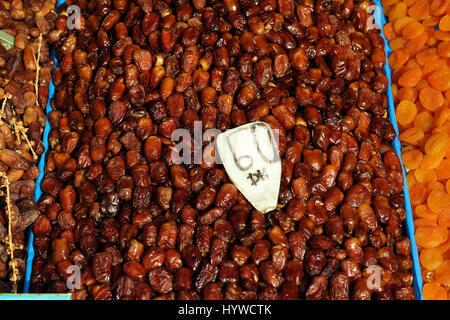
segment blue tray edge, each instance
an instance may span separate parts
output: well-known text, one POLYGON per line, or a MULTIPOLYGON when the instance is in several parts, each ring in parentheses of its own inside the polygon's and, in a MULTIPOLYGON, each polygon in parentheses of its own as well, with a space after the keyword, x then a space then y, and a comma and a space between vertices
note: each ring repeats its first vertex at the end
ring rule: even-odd
POLYGON ((395 109, 393 95, 391 86, 392 82, 391 75, 393 74, 388 62, 388 58, 392 51, 390 47, 389 42, 384 35, 383 28, 386 23, 386 18, 384 14, 383 8, 380 0, 373 0, 377 7, 377 8, 373 14, 376 24, 381 28, 380 32, 385 44, 386 64, 385 62, 384 71, 388 79, 388 87, 387 91, 388 103, 388 116, 392 124, 397 135, 392 144, 398 156, 402 166, 403 174, 403 183, 405 203, 404 207, 406 211, 406 225, 407 233, 411 243, 412 253, 411 252, 413 263, 414 289, 417 300, 424 300, 422 290, 423 283, 418 251, 414 235, 414 222, 406 178, 406 172, 401 157, 401 145, 398 136, 399 133, 395 113, 395 109))

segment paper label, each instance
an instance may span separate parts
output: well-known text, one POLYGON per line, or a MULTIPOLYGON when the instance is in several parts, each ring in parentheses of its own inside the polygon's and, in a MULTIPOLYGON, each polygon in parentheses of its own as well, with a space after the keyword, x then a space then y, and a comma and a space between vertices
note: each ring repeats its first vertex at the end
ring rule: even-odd
POLYGON ((271 211, 277 208, 278 197, 280 185, 281 173, 281 162, 278 149, 278 141, 274 135, 270 126, 264 122, 252 122, 225 132, 218 135, 216 142, 217 149, 223 165, 230 179, 238 189, 255 208, 263 213, 271 211))

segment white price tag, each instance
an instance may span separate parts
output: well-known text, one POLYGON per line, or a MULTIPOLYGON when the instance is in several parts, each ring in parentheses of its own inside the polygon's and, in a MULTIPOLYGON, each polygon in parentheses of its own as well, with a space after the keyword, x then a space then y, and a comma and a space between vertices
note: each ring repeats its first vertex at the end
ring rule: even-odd
POLYGON ((278 148, 278 141, 275 137, 269 125, 264 122, 253 122, 227 131, 218 135, 216 142, 217 150, 227 174, 238 189, 257 210, 263 213, 268 212, 277 208, 277 204, 280 185, 281 173, 281 163, 278 148))

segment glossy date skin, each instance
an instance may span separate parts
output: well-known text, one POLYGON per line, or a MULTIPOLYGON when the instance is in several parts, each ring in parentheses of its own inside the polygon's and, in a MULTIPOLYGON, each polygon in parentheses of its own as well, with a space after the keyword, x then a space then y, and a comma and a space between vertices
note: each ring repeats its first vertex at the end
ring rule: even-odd
POLYGON ((401 168, 390 144, 395 136, 392 126, 383 116, 387 107, 386 92, 387 80, 378 62, 382 42, 378 31, 364 31, 367 14, 358 1, 333 2, 320 0, 298 4, 291 0, 235 1, 208 3, 204 1, 99 1, 82 5, 85 28, 77 31, 65 29, 65 15, 58 17, 59 38, 55 41, 61 65, 55 72, 57 91, 54 101, 52 135, 56 138, 49 155, 55 166, 47 166, 48 188, 39 208, 51 226, 44 220, 36 226, 44 232, 35 239, 39 261, 33 270, 33 290, 67 289, 54 285, 65 276, 56 266, 67 260, 81 265, 83 277, 81 298, 104 299, 359 299, 382 297, 414 298, 410 284, 400 280, 409 272, 409 250, 393 250, 409 245, 402 235, 403 208, 401 168), (201 120, 204 127, 224 130, 260 119, 278 131, 282 172, 278 209, 265 214, 256 211, 231 182, 222 166, 214 163, 176 164, 170 156, 173 148, 171 134, 177 127, 193 131, 193 122, 201 120), (383 276, 380 288, 369 290, 365 284, 370 275, 369 266, 378 266, 383 276), (74 49, 61 48, 73 35, 77 39, 74 49), (75 101, 70 96, 84 88, 84 95, 75 101), (67 159, 57 166, 55 160, 62 152, 67 159), (73 187, 66 190, 61 180, 73 187))

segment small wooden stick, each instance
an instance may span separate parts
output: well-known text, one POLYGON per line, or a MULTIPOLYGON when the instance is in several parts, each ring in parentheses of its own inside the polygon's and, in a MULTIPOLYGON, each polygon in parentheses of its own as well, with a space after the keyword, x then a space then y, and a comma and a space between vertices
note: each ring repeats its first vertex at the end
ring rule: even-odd
POLYGON ((27 133, 28 129, 23 127, 23 125, 22 121, 19 121, 16 125, 16 126, 20 132, 23 136, 31 151, 33 156, 33 159, 36 160, 38 159, 38 157, 35 152, 30 142, 26 133, 27 133))
POLYGON ((12 229, 11 216, 12 218, 11 210, 10 197, 10 193, 9 184, 10 186, 9 178, 4 172, 0 172, 0 177, 3 177, 4 181, 4 185, 0 186, 6 188, 6 200, 8 215, 8 237, 10 253, 11 258, 10 263, 11 268, 12 266, 12 273, 11 280, 13 283, 13 292, 16 293, 17 291, 17 279, 18 271, 16 267, 16 261, 14 261, 14 251, 15 249, 13 241, 12 229))

